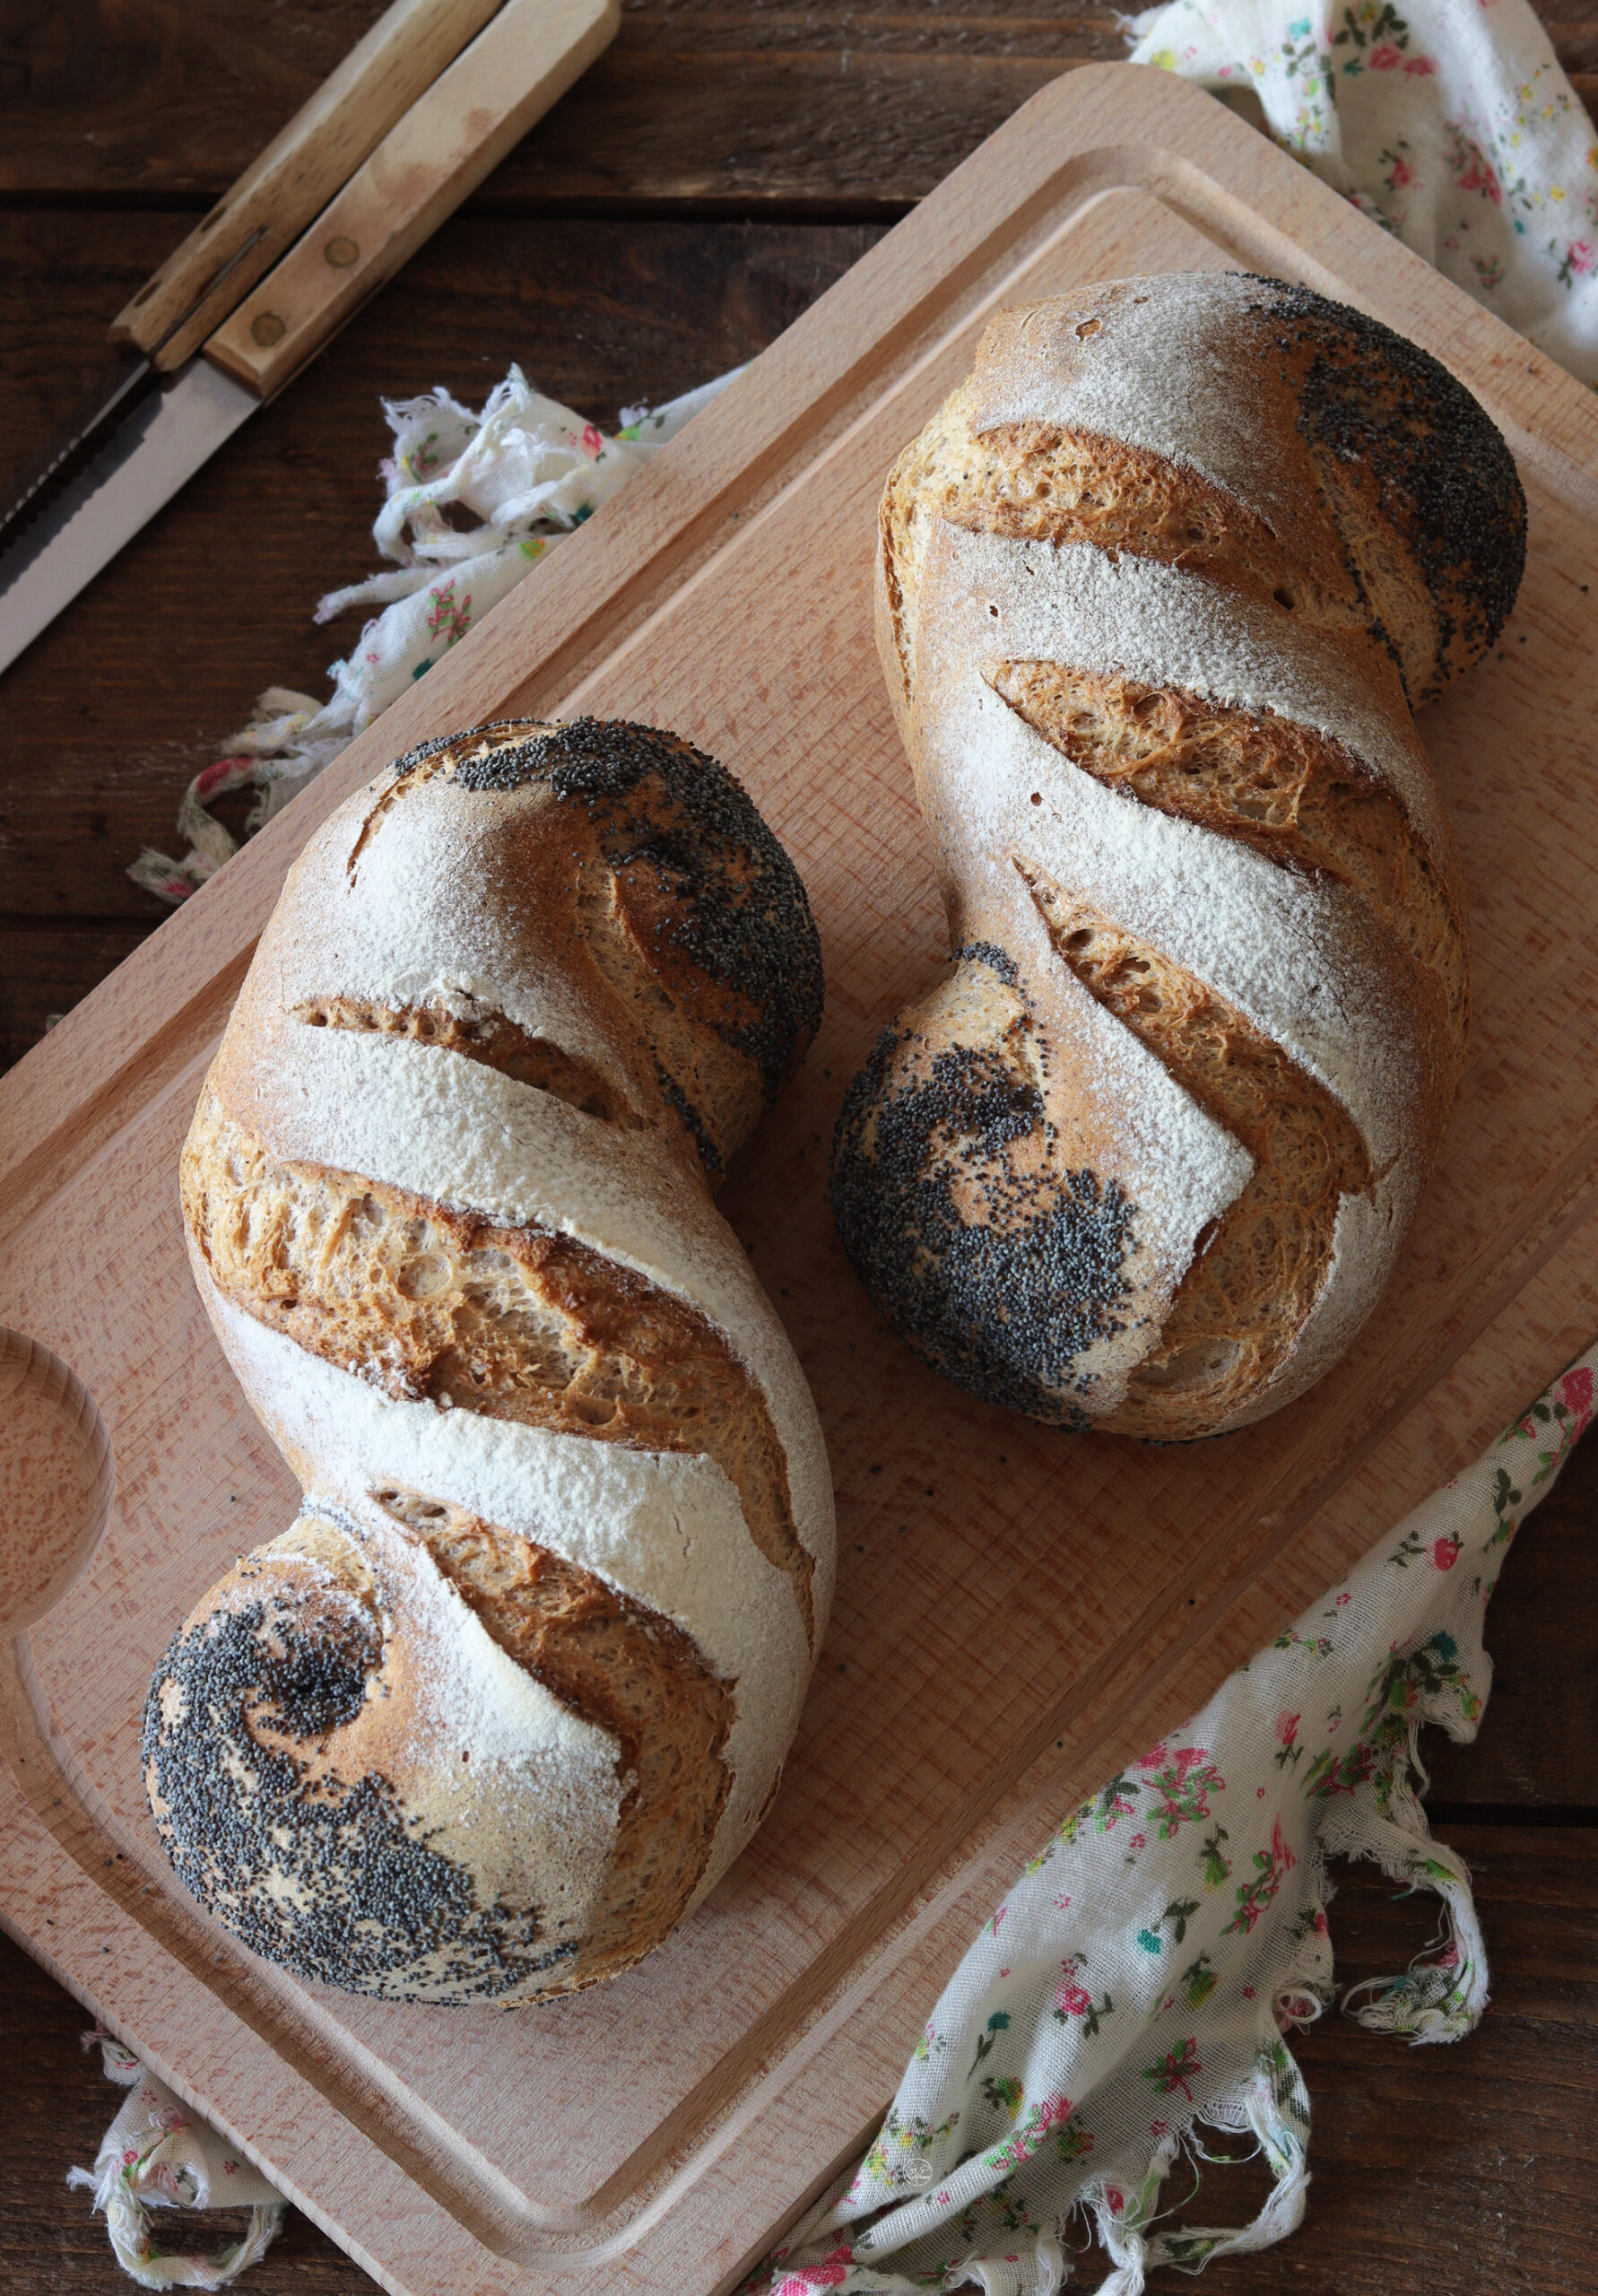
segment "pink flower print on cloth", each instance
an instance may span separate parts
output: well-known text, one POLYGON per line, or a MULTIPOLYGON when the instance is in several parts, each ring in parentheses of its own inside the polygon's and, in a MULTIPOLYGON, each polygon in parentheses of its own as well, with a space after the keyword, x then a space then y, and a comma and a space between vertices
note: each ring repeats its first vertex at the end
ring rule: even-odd
POLYGON ((1135 19, 1132 60, 1177 73, 1220 93, 1246 87, 1257 100, 1271 135, 1330 186, 1584 381, 1598 384, 1598 152, 1588 115, 1556 60, 1547 33, 1525 0, 1174 0, 1135 19))
POLYGON ((113 2254, 130 2278, 146 2288, 194 2287, 214 2290, 230 2284, 266 2250, 281 2225, 285 2205, 272 2186, 220 2134, 190 2110, 123 2045, 100 2031, 84 2036, 85 2047, 99 2040, 107 2077, 130 2092, 100 2145, 92 2171, 74 2168, 66 2181, 92 2191, 94 2208, 105 2215, 113 2254), (160 2239, 152 2224, 149 2211, 188 2211, 232 2206, 249 2206, 251 2221, 244 2236, 219 2253, 195 2252, 178 2239, 160 2239))
POLYGON ((814 2296, 814 2292, 841 2284, 846 2278, 853 2260, 847 2243, 838 2246, 827 2257, 786 2275, 776 2285, 773 2296, 814 2296))
POLYGON ((1486 1959, 1463 1866, 1429 1831, 1415 1793, 1415 1737, 1427 1722, 1472 1737, 1488 1693, 1481 1620, 1506 1546, 1593 1416, 1595 1350, 1562 1375, 1480 1460, 1391 1531, 1361 1564, 1221 1687, 1203 1711, 1062 1817, 969 1948, 936 2005, 874 2144, 745 2286, 760 2296, 824 2285, 846 2296, 906 2296, 981 2282, 991 2296, 1051 2296, 1090 2218, 1116 2266, 1117 2296, 1135 2296, 1148 2270, 1278 2239, 1298 2222, 1306 2203, 1310 2101, 1284 2036, 1333 2000, 1332 1941, 1322 1893, 1328 1857, 1363 1856, 1405 1886, 1436 1892, 1445 1906, 1443 1944, 1405 1972, 1355 1989, 1345 2003, 1368 2028, 1443 2041, 1470 2031, 1486 2003, 1486 1959), (1253 2225, 1177 2232, 1161 2225, 1163 2179, 1199 2125, 1255 2135, 1274 2179, 1272 2196, 1253 2225))
POLYGON ((1144 1784, 1157 1799, 1151 1812, 1156 1833, 1161 1840, 1173 1839, 1182 1825, 1211 1816, 1206 1793, 1224 1790, 1225 1781, 1204 1747, 1180 1747, 1168 1753, 1162 1744, 1141 1759, 1140 1770, 1156 1772, 1144 1784))

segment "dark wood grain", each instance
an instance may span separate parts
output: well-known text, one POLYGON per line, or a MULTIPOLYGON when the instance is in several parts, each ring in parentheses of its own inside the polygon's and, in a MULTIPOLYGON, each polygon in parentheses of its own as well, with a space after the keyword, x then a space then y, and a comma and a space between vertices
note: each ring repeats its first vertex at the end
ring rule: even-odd
MULTIPOLYGON (((1468 1859, 1488 1938, 1494 1999, 1478 2031, 1455 2045, 1420 2048, 1368 2032, 1335 2013, 1291 2041, 1312 2094, 1311 2189, 1305 2225, 1285 2244, 1261 2256, 1216 2258, 1203 2275, 1206 2296, 1286 2296, 1286 2291, 1337 2292, 1337 2296, 1394 2296, 1411 2285, 1441 2296, 1523 2291, 1585 2296, 1598 2289, 1598 2199, 1585 2109, 1598 2087, 1598 2001, 1592 1877, 1598 1832, 1572 1827, 1514 1829, 1458 1824, 1440 1830, 1468 1859)), ((1399 1895, 1370 1868, 1338 1866, 1331 1917, 1342 1981, 1399 1973, 1432 1939, 1436 1900, 1399 1895)), ((1182 2221, 1245 2222, 1267 2189, 1262 2168, 1212 2169, 1182 2221)), ((1170 2196, 1179 2199, 1185 2183, 1178 2170, 1170 2196)))
MULTIPOLYGON (((0 685, 0 1061, 10 1061, 152 928, 164 912, 124 874, 142 843, 170 844, 178 796, 269 681, 324 691, 324 666, 354 632, 310 623, 316 596, 370 566, 376 462, 387 443, 377 401, 442 384, 473 402, 517 359, 543 386, 604 421, 631 398, 669 396, 759 350, 1034 90, 1064 68, 1124 53, 1117 11, 1101 5, 1041 13, 1028 1, 960 13, 886 0, 763 7, 755 0, 636 0, 614 48, 279 404, 254 421, 0 685)), ((1340 2296, 1598 2292, 1598 2197, 1590 2134, 1598 2108, 1598 1805, 1589 1764, 1598 1736, 1598 1604, 1589 1561, 1598 1527, 1598 1445, 1586 1444, 1516 1546, 1489 1619, 1497 1687, 1475 1746, 1429 1745, 1437 1828, 1472 1859, 1494 1974, 1495 2004, 1480 2032, 1452 2048, 1411 2049, 1331 2017, 1296 2044, 1315 2098, 1314 2183, 1307 2227, 1282 2248, 1209 2268, 1211 2296, 1336 2290, 1340 2296)), ((0 0, 0 465, 20 461, 64 398, 92 379, 109 317, 381 11, 369 0, 0 0)), ((118 2096, 77 2045, 87 2014, 0 1937, 0 2289, 23 2296, 126 2287, 67 2167, 91 2161, 118 2096)), ((1342 1980, 1400 1968, 1428 1939, 1432 1911, 1363 1869, 1346 1874, 1332 1915, 1342 1980)), ((370 2283, 297 2213, 249 2288, 327 2296, 370 2283)), ((1584 97, 1598 95, 1598 0, 1549 0, 1538 10, 1584 97)), ((1262 2196, 1258 2166, 1214 2172, 1191 2214, 1239 2221, 1262 2196)))
MULTIPOLYGON (((0 919, 0 1065, 10 1065, 100 978, 131 953, 154 925, 152 920, 113 917, 103 918, 73 914, 56 918, 26 916, 0 919)), ((102 813, 99 841, 108 836, 102 813)))
MULTIPOLYGON (((1047 17, 1030 8, 954 16, 886 4, 761 11, 732 0, 674 6, 630 6, 617 44, 493 177, 490 198, 734 199, 744 204, 818 197, 907 201, 921 196, 1046 80, 1071 64, 1124 54, 1114 11, 1102 7, 1047 17)), ((40 0, 5 0, 0 27, 0 187, 37 196, 184 196, 206 203, 235 178, 241 161, 288 117, 378 10, 379 0, 264 8, 258 0, 225 0, 201 12, 144 0, 57 7, 40 0)))
MULTIPOLYGON (((640 0, 626 8, 617 43, 489 181, 485 200, 689 200, 751 209, 802 200, 902 203, 921 197, 1043 83, 1064 68, 1125 54, 1118 11, 1104 6, 1043 12, 1032 1, 955 12, 884 0, 760 9, 743 0, 640 0)), ((98 200, 110 195, 207 204, 233 180, 243 161, 286 118, 379 10, 379 0, 291 0, 279 9, 244 0, 180 9, 167 0, 4 0, 0 8, 0 189, 35 197, 98 200)), ((1598 8, 1594 0, 1560 0, 1542 9, 1561 60, 1587 97, 1598 87, 1598 8)))

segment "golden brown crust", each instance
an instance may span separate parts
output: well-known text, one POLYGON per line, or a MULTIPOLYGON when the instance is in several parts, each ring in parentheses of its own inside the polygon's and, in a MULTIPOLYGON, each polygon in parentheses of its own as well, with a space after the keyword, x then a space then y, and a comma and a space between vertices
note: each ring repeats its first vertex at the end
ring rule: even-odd
POLYGON ((435 1003, 400 1007, 348 996, 328 996, 296 1005, 293 1017, 309 1025, 404 1037, 449 1050, 551 1095, 582 1112, 628 1129, 641 1129, 645 1122, 620 1089, 592 1065, 530 1033, 499 1013, 464 1016, 435 1003))
POLYGON ((1194 1256, 1163 1325, 1158 1345, 1132 1375, 1125 1402, 1099 1422, 1109 1432, 1146 1433, 1152 1417, 1168 1440, 1202 1434, 1238 1407, 1286 1362, 1325 1278, 1342 1196, 1368 1191, 1374 1178, 1368 1155, 1349 1113, 1326 1091, 1223 998, 1145 943, 1139 942, 1035 869, 1023 870, 1058 953, 1074 974, 1248 1150, 1255 1167, 1242 1192, 1194 1256))
POLYGON ((988 681, 1045 739, 1089 772, 1148 804, 1249 846, 1273 859, 1334 879, 1361 893, 1419 963, 1442 984, 1455 1065, 1463 1064, 1469 1032, 1470 952, 1454 895, 1394 792, 1373 778, 1334 741, 1282 718, 1208 702, 1175 688, 1152 688, 1121 676, 1106 677, 1050 663, 1009 662, 994 665, 988 681))
POLYGON ((254 1948, 315 1979, 392 1979, 396 1965, 433 1998, 492 1998, 538 1976, 540 1999, 581 1990, 634 1965, 682 1918, 699 1887, 732 1782, 724 1754, 736 1701, 676 1624, 539 1544, 416 1492, 387 1488, 372 1494, 386 1516, 428 1553, 499 1648, 574 1714, 613 1740, 622 1791, 599 1914, 580 1941, 559 1938, 543 1906, 488 1904, 460 1867, 440 1857, 427 1823, 383 1824, 394 1805, 427 1810, 430 1784, 414 1743, 415 1648, 386 1618, 385 1591, 353 1527, 308 1513, 282 1537, 235 1567, 184 1624, 153 1683, 143 1743, 146 1787, 158 1829, 191 1890, 254 1948), (472 1954, 413 1933, 404 1898, 431 1887, 465 1894, 477 1936, 472 1954), (208 1825, 193 1825, 194 1751, 211 1752, 208 1825), (277 1889, 262 1896, 236 1883, 257 1859, 276 1872, 277 1889), (374 1860, 373 1805, 386 1839, 374 1860), (350 1956, 351 1929, 365 1932, 360 1952, 350 1956))
POLYGON ((595 860, 584 867, 574 902, 573 925, 628 1025, 651 1046, 664 1099, 693 1143, 713 1187, 719 1186, 728 1160, 751 1134, 766 1098, 760 1066, 707 1024, 707 1006, 733 1027, 756 1014, 754 1003, 705 981, 680 961, 672 968, 672 984, 650 961, 650 944, 671 946, 664 926, 666 908, 643 864, 617 873, 595 860))
POLYGON ((1233 316, 1230 350, 1261 459, 1303 512, 1282 534, 1199 472, 1115 439, 994 416, 992 394, 1048 339, 1062 360, 1073 335, 1093 335, 1126 286, 1114 284, 1001 312, 985 333, 974 372, 898 458, 887 480, 881 513, 884 660, 902 720, 913 673, 916 596, 926 539, 938 518, 1018 539, 1087 543, 1194 570, 1275 601, 1368 652, 1373 680, 1394 669, 1412 706, 1436 693, 1493 644, 1515 595, 1524 552, 1525 507, 1511 459, 1481 407, 1433 359, 1362 315, 1281 283, 1261 279, 1256 301, 1233 316))
MULTIPOLYGON (((954 392, 923 433, 898 458, 886 483, 882 514, 883 556, 892 565, 890 640, 903 710, 912 684, 916 596, 924 554, 937 520, 1017 540, 1089 544, 1184 569, 1289 607, 1316 627, 1339 632, 1369 653, 1372 678, 1395 682, 1395 667, 1385 648, 1370 641, 1369 613, 1349 567, 1312 518, 1290 544, 1277 538, 1256 515, 1198 474, 1113 440, 1073 436, 1036 423, 1006 423, 978 432, 972 428, 977 395, 974 382, 954 392)), ((1429 637, 1412 629, 1414 613, 1399 592, 1394 606, 1415 648, 1424 650, 1429 637)))
MULTIPOLYGON (((1494 643, 1515 596, 1524 556, 1525 504, 1511 456, 1484 410, 1435 358, 1365 314, 1279 280, 1235 274, 1212 283, 1223 328, 1197 349, 1201 360, 1224 359, 1232 388, 1246 404, 1255 468, 1271 472, 1278 523, 1274 530, 1221 489, 1216 510, 1229 537, 1220 556, 1258 585, 1267 570, 1257 552, 1262 538, 1283 546, 1292 561, 1286 586, 1294 609, 1329 626, 1342 624, 1398 666, 1411 706, 1437 692, 1494 643)), ((1004 419, 1005 392, 1015 377, 1042 362, 1060 372, 1094 367, 1103 353, 1090 339, 1108 330, 1115 342, 1131 306, 1150 303, 1155 283, 1119 282, 1000 313, 984 335, 973 378, 970 430, 983 439, 1073 448, 1072 436, 1004 419)), ((1123 480, 1113 488, 1133 514, 1091 536, 1103 546, 1167 556, 1173 535, 1156 537, 1123 480)), ((1154 495, 1166 504, 1185 494, 1191 480, 1180 463, 1151 457, 1154 495)), ((1113 471, 1130 451, 1117 439, 1083 433, 1073 441, 1113 471)), ((1184 283, 1177 282, 1166 324, 1183 325, 1184 283)))
POLYGON ((731 1783, 722 1752, 734 1716, 734 1692, 709 1671, 687 1635, 664 1618, 545 1548, 462 1510, 413 1493, 380 1490, 377 1501, 421 1543, 497 1644, 577 1715, 610 1733, 618 1744, 621 1772, 630 1782, 622 1801, 601 1912, 576 1955, 543 1989, 547 1996, 582 1989, 633 1965, 682 1919, 702 1874, 731 1783))
POLYGON ((355 1175, 275 1161, 213 1102, 201 1104, 184 1150, 180 1181, 187 1229, 222 1296, 322 1360, 353 1371, 386 1393, 645 1450, 701 1454, 716 1460, 736 1488, 751 1539, 792 1583, 808 1636, 813 1632, 812 1561, 794 1525, 783 1455, 763 1399, 722 1336, 697 1310, 577 1240, 532 1228, 504 1229, 355 1175))

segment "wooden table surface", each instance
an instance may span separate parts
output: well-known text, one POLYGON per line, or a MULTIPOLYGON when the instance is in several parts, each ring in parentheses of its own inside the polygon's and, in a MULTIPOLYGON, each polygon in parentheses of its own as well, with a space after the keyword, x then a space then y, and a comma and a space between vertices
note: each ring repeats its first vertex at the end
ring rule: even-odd
MULTIPOLYGON (((270 682, 323 692, 325 665, 356 633, 311 625, 315 598, 371 568, 376 463, 387 443, 377 401, 442 385, 475 404, 510 363, 604 424, 623 403, 674 395, 760 350, 1022 100, 1062 68, 1124 53, 1114 8, 954 13, 934 0, 628 0, 617 45, 281 401, 255 419, 0 682, 0 1063, 13 1060, 159 923, 165 910, 125 875, 143 843, 173 850, 178 798, 270 682)), ((1598 1445, 1586 1443, 1515 1549, 1488 1622, 1498 1677, 1478 1745, 1436 1751, 1433 1822, 1472 1862, 1494 1972, 1495 2004, 1480 2032, 1452 2048, 1414 2050, 1332 2016, 1298 2043, 1316 2107, 1309 2223, 1290 2244, 1207 2271, 1213 2296, 1308 2289, 1388 2296, 1413 2277, 1434 2296, 1598 2292, 1598 1606, 1590 1560, 1598 1526, 1598 1445)), ((96 372, 108 320, 380 11, 370 0, 0 0, 0 466, 21 461, 96 372)), ((127 2286, 66 2168, 90 2161, 119 2098, 77 2045, 85 2013, 0 1937, 0 2288, 20 2296, 127 2286)), ((1333 1918, 1342 1979, 1398 1969, 1428 1941, 1435 1901, 1401 1900, 1366 1871, 1348 1873, 1333 1918)), ((262 2295, 360 2289, 366 2275, 293 2211, 285 2234, 247 2283, 262 2295)), ((1598 0, 1545 0, 1539 9, 1584 100, 1598 97, 1598 0)), ((1199 2213, 1239 2222, 1263 2193, 1257 2168, 1214 2173, 1199 2213)))

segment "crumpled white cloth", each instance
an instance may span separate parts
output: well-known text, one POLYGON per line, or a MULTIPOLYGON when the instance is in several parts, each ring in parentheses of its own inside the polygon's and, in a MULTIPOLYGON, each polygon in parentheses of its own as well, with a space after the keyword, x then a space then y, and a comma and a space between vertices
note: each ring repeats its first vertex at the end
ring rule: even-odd
POLYGON ((1488 2003, 1487 1962, 1463 1860, 1429 1832, 1416 1739, 1425 1722, 1472 1739, 1490 1684, 1482 1616, 1516 1526, 1547 1492, 1594 1412, 1594 1344, 1471 1467, 1407 1517, 1355 1570, 1227 1683, 1202 1711, 1110 1779, 1038 1848, 963 1960, 932 2013, 875 2144, 744 2285, 751 2296, 910 2296, 978 2284, 988 2296, 1050 2296, 1070 2274, 1083 2218, 1095 2225, 1113 2266, 1098 2296, 1139 2296, 1149 2269, 1270 2246, 1297 2227, 1305 2209, 1310 2100, 1283 2035, 1333 2002, 1325 1862, 1333 1856, 1374 1859, 1389 1877, 1442 1898, 1442 1939, 1405 1970, 1343 1999, 1365 2026, 1425 2042, 1452 2040, 1472 2029, 1488 2003), (1246 2226, 1161 2229, 1165 2179, 1180 2154, 1205 2159, 1199 2128, 1252 2134, 1273 2179, 1264 2209, 1246 2226))
POLYGON ((1527 0, 1176 0, 1136 17, 1131 61, 1168 68, 1224 96, 1246 88, 1258 99, 1272 137, 1335 189, 1585 382, 1598 385, 1598 136, 1527 0))
POLYGON ((589 517, 741 370, 730 372, 655 410, 622 409, 622 428, 609 436, 569 407, 540 394, 514 365, 478 414, 442 390, 383 407, 394 437, 394 453, 379 466, 387 494, 373 529, 377 547, 396 568, 328 594, 316 608, 319 623, 358 607, 378 607, 347 657, 329 665, 334 690, 328 702, 276 685, 260 694, 248 725, 188 785, 177 824, 188 849, 179 859, 146 848, 128 870, 135 882, 174 904, 187 898, 236 851, 236 840, 209 808, 228 791, 252 785, 259 791, 245 834, 263 825, 589 517))
POLYGON ((215 2289, 227 2285, 266 2251, 281 2226, 286 2205, 269 2181, 200 2117, 191 2112, 129 2049, 100 2028, 83 2036, 84 2047, 100 2042, 107 2077, 130 2092, 101 2143, 92 2171, 74 2168, 66 2182, 92 2189, 94 2208, 106 2215, 112 2250, 126 2272, 143 2287, 215 2289), (151 2232, 151 2209, 230 2209, 250 2207, 251 2220, 244 2237, 213 2254, 168 2247, 151 2232))

